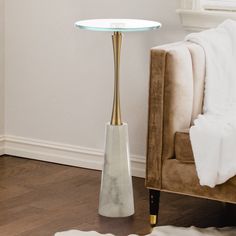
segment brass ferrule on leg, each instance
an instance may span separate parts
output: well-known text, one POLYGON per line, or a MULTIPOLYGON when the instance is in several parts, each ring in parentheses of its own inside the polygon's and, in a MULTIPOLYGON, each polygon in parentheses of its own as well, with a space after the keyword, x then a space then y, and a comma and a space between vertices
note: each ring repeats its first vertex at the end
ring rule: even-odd
POLYGON ((114 33, 112 36, 113 47, 114 57, 114 80, 115 78, 114 85, 114 92, 113 107, 111 121, 111 125, 122 125, 121 115, 120 104, 120 90, 119 86, 120 74, 120 58, 122 39, 122 33, 120 32, 114 32, 114 33))
POLYGON ((155 227, 157 224, 157 215, 150 215, 150 223, 151 227, 155 227))

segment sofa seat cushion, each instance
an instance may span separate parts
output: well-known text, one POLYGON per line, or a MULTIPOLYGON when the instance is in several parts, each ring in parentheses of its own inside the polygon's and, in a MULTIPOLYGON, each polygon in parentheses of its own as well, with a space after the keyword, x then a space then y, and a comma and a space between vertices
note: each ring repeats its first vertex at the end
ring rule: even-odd
POLYGON ((183 163, 194 163, 194 159, 193 154, 191 143, 190 141, 189 130, 185 130, 177 132, 176 131, 175 138, 175 156, 177 160, 183 163))
POLYGON ((211 188, 207 186, 200 186, 198 176, 197 178, 196 166, 193 164, 188 164, 182 163, 177 160, 173 159, 163 160, 162 173, 162 191, 166 191, 175 193, 179 193, 187 195, 205 198, 226 202, 236 203, 236 176, 232 178, 225 183, 217 186, 215 188, 211 188))

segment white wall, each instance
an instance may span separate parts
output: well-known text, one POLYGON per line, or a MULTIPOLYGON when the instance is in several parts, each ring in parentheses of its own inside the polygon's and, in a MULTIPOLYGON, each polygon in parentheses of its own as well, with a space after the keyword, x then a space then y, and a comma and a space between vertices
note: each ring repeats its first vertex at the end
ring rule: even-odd
POLYGON ((142 33, 125 33, 122 55, 122 80, 121 84, 122 98, 122 112, 123 120, 129 122, 131 153, 138 155, 145 156, 147 117, 147 110, 149 67, 149 49, 157 45, 183 39, 185 33, 182 29, 179 19, 175 12, 181 2, 177 0, 97 0, 6 0, 6 65, 5 70, 6 91, 5 126, 6 134, 27 138, 38 139, 98 149, 103 149, 105 123, 110 120, 113 91, 113 67, 111 38, 109 33, 84 31, 74 28, 74 22, 81 19, 94 18, 139 18, 155 20, 162 22, 163 26, 162 30, 142 33))
POLYGON ((0 135, 3 135, 4 131, 4 0, 0 0, 0 135))

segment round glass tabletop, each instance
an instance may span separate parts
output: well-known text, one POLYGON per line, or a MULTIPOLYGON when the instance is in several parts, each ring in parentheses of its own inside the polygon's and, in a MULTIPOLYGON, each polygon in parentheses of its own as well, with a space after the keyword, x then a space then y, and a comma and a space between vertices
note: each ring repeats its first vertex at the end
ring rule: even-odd
POLYGON ((84 20, 76 22, 75 25, 80 28, 83 29, 91 30, 96 31, 103 31, 122 32, 126 32, 145 31, 157 29, 161 27, 161 23, 153 21, 136 19, 91 19, 89 20, 84 20))

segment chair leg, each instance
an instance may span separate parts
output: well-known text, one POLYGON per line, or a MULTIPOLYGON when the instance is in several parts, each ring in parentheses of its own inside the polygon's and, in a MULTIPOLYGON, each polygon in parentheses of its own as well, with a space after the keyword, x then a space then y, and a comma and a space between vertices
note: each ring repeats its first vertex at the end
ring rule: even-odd
POLYGON ((154 190, 150 189, 149 192, 149 198, 150 214, 150 223, 151 227, 155 227, 158 223, 159 204, 160 198, 160 191, 158 190, 154 190))

